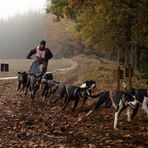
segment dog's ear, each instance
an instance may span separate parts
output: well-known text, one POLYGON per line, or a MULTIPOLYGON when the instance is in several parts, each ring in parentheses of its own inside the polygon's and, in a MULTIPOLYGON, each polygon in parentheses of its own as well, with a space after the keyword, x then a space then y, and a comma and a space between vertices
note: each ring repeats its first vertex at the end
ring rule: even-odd
POLYGON ((21 74, 21 72, 18 72, 18 74, 21 74))
POLYGON ((89 81, 85 81, 86 85, 88 86, 89 85, 89 81))

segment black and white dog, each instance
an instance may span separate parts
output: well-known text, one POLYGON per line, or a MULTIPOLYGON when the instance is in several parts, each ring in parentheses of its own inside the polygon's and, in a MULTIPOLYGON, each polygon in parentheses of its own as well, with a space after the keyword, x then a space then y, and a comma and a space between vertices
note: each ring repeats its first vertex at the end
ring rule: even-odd
POLYGON ((128 109, 127 112, 128 118, 127 118, 129 122, 131 116, 130 112, 130 108, 134 109, 136 108, 137 100, 136 101, 135 96, 133 96, 130 94, 123 91, 104 91, 102 92, 97 95, 93 96, 91 94, 91 97, 96 98, 97 96, 97 101, 95 103, 92 107, 92 108, 86 116, 90 115, 91 113, 105 103, 106 104, 110 104, 106 106, 110 107, 111 105, 112 104, 115 109, 114 124, 114 129, 118 128, 117 127, 117 125, 118 119, 122 111, 127 108, 128 109))
POLYGON ((27 83, 28 78, 28 74, 25 72, 18 72, 17 85, 17 86, 16 90, 19 91, 17 90, 21 91, 19 92, 24 91, 24 89, 27 83))
POLYGON ((42 76, 41 85, 41 89, 45 90, 44 89, 45 86, 46 88, 46 86, 48 82, 48 81, 53 80, 53 74, 51 73, 46 73, 42 76))
POLYGON ((86 90, 82 92, 81 93, 81 97, 83 102, 82 103, 82 107, 81 105, 82 109, 84 105, 87 100, 90 96, 90 95, 96 86, 96 82, 93 80, 89 80, 91 81, 86 81, 85 83, 80 86, 80 88, 86 90))
POLYGON ((134 96, 135 96, 137 103, 136 101, 135 107, 136 108, 132 109, 131 110, 132 115, 130 120, 134 118, 136 115, 138 111, 140 106, 141 106, 144 111, 148 114, 148 90, 146 89, 133 89, 133 87, 130 91, 128 90, 127 92, 134 96))
POLYGON ((61 88, 59 99, 65 98, 64 103, 64 108, 63 106, 62 110, 65 110, 69 102, 72 100, 74 101, 74 105, 72 111, 76 111, 75 110, 80 99, 80 98, 84 98, 84 103, 82 104, 84 104, 90 94, 91 90, 92 92, 93 90, 96 86, 96 85, 95 81, 91 80, 87 81, 79 87, 77 86, 68 84, 63 86, 62 90, 61 88))
POLYGON ((135 97, 137 101, 135 109, 131 109, 132 114, 131 119, 133 119, 136 115, 138 111, 140 106, 141 106, 144 111, 148 114, 148 89, 138 89, 130 88, 132 89, 127 89, 126 84, 127 83, 123 82, 123 86, 126 92, 134 96, 135 96, 135 97))

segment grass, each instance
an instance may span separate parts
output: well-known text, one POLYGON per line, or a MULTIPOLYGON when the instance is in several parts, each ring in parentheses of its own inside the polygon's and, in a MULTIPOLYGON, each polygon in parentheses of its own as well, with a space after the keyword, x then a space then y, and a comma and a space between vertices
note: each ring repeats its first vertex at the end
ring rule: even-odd
MULTIPOLYGON (((90 57, 83 55, 79 55, 70 59, 64 59, 66 58, 60 59, 56 59, 49 60, 48 66, 48 70, 46 71, 56 71, 54 72, 53 72, 54 78, 62 83, 68 83, 72 84, 81 85, 84 81, 89 80, 95 80, 97 84, 97 88, 99 91, 109 89, 116 89, 116 82, 114 78, 114 71, 119 65, 118 63, 111 61, 91 56, 90 57), (63 69, 67 69, 65 68, 69 68, 69 70, 57 71, 54 70, 63 69)), ((17 72, 20 71, 28 71, 31 65, 32 61, 32 60, 23 59, 17 60, 11 59, 13 60, 0 60, 0 63, 8 63, 11 70, 7 73, 0 72, 0 77, 15 76, 17 76, 17 72)), ((133 78, 133 87, 136 88, 147 88, 147 83, 146 85, 147 80, 143 78, 139 78, 139 76, 137 76, 133 78)), ((121 84, 123 80, 128 83, 128 79, 126 78, 127 79, 121 80, 121 84)))
MULTIPOLYGON (((0 72, 0 77, 16 76, 18 71, 26 71, 28 72, 33 61, 34 60, 20 59, 16 59, 18 60, 12 59, 8 60, 0 60, 0 63, 4 63, 9 64, 9 72, 0 72)), ((71 59, 66 59, 62 58, 64 59, 55 60, 53 59, 49 61, 48 66, 48 70, 46 71, 53 71, 57 69, 61 69, 68 68, 72 66, 73 62, 71 59)))

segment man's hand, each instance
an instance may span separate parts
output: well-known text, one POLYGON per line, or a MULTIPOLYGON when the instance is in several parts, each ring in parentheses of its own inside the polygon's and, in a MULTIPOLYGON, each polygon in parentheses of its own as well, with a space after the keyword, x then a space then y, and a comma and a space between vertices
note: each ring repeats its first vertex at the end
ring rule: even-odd
POLYGON ((28 56, 25 58, 30 59, 32 59, 28 56))
POLYGON ((45 61, 45 58, 37 57, 36 56, 35 60, 41 62, 45 61))

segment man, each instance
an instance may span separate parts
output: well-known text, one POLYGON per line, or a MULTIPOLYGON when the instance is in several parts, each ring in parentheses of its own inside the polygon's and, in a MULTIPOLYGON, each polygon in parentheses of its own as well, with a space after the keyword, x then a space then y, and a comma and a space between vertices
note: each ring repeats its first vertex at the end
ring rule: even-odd
MULTIPOLYGON (((46 73, 48 64, 48 60, 52 58, 53 56, 53 55, 48 47, 47 49, 46 46, 46 42, 47 41, 43 40, 39 43, 41 44, 29 52, 28 56, 27 54, 27 59, 30 59, 33 54, 36 54, 35 60, 30 69, 30 72, 35 70, 31 70, 33 69, 33 65, 37 65, 36 68, 37 66, 42 64, 42 73, 46 73)), ((35 73, 37 72, 32 72, 35 73)))

